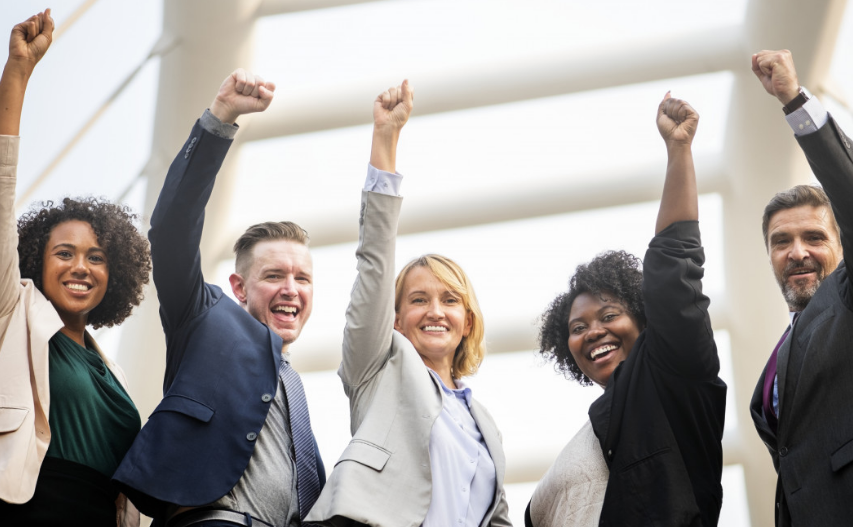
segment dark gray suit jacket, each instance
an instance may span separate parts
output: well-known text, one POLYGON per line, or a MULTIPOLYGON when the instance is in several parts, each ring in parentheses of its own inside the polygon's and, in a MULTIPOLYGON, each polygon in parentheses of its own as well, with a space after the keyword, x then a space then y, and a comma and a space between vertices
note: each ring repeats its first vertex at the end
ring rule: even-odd
MULTIPOLYGON (((751 412, 757 431, 770 452, 778 474, 776 517, 778 526, 849 525, 853 520, 853 384, 853 294, 845 260, 821 285, 778 352, 779 426, 775 435, 767 424, 762 414, 762 390, 765 375, 762 371, 750 404, 751 412)), ((830 198, 834 214, 842 232, 841 240, 845 256, 853 254, 853 154, 851 141, 831 118, 818 132, 797 138, 815 174, 830 198)))

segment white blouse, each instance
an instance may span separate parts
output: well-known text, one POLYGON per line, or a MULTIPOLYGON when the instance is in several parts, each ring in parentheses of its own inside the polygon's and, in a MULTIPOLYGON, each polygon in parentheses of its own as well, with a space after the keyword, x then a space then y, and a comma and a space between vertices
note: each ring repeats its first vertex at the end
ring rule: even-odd
POLYGON ((590 420, 583 426, 564 448, 537 486, 531 499, 530 512, 531 519, 536 527, 590 527, 598 525, 610 471, 605 462, 598 439, 595 435, 590 420))

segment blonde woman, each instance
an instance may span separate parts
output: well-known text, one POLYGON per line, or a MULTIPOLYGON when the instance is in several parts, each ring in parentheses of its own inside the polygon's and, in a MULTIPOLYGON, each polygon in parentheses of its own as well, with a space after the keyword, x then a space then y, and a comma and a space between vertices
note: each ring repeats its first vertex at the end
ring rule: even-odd
POLYGON ((427 255, 408 263, 394 282, 393 275, 397 222, 402 199, 397 195, 402 177, 395 173, 396 143, 413 107, 413 91, 406 80, 401 86, 387 90, 374 102, 374 136, 368 177, 362 197, 358 259, 358 274, 347 313, 342 362, 339 373, 350 401, 352 441, 343 453, 307 520, 324 525, 423 526, 510 526, 503 486, 505 463, 499 431, 490 415, 471 395, 462 378, 476 372, 484 353, 482 318, 470 280, 455 262, 439 255, 427 255))

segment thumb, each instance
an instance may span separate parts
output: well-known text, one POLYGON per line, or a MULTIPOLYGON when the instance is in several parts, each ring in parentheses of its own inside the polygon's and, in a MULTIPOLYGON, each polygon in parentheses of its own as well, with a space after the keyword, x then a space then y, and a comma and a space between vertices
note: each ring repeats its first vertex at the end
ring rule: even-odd
POLYGON ((414 89, 409 82, 408 79, 405 79, 402 84, 402 100, 409 108, 413 108, 414 89))

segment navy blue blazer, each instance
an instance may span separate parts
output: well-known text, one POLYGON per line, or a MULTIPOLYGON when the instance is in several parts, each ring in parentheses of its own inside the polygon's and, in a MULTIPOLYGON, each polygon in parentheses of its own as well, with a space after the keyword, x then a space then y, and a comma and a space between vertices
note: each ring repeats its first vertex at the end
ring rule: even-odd
MULTIPOLYGON (((199 245, 201 239, 206 205, 212 191, 217 173, 232 142, 208 132, 197 121, 189 138, 171 165, 151 219, 150 239, 154 281, 160 303, 160 315, 167 342, 164 397, 142 429, 114 476, 121 489, 144 514, 162 519, 166 505, 201 506, 215 501, 231 490, 245 471, 278 386, 278 369, 281 359, 282 339, 224 294, 219 287, 205 283, 202 275, 199 245)), ((325 483, 325 471, 315 440, 315 451, 321 485, 325 483)))

